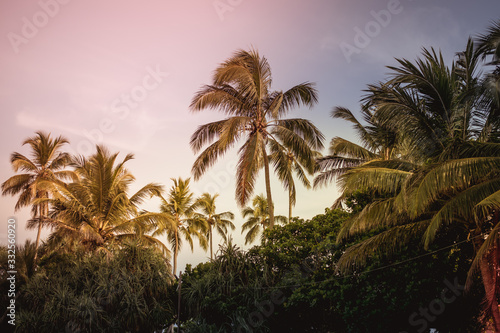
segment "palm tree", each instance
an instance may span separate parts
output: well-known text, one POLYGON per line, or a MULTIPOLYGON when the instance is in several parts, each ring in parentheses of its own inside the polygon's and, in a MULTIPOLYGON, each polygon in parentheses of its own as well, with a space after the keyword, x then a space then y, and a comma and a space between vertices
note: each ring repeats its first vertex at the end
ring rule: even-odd
MULTIPOLYGON (((410 157, 411 144, 410 140, 399 133, 396 128, 382 122, 376 117, 377 111, 377 105, 371 100, 372 94, 366 97, 366 103, 362 105, 361 112, 362 118, 367 125, 363 125, 350 110, 342 107, 334 107, 331 113, 332 118, 339 118, 350 122, 361 141, 361 145, 339 137, 333 137, 330 146, 330 154, 316 160, 319 173, 314 180, 314 188, 326 185, 336 178, 341 188, 347 188, 343 175, 347 173, 358 173, 362 170, 369 172, 389 172, 393 169, 400 170, 410 170, 416 167, 415 160, 410 157)), ((347 199, 355 197, 356 193, 366 194, 375 201, 380 194, 351 182, 347 187, 355 188, 356 192, 342 191, 341 195, 333 204, 332 208, 341 208, 347 199)))
POLYGON ((411 145, 418 148, 412 149, 413 158, 423 161, 427 163, 445 158, 453 158, 457 156, 456 145, 471 139, 475 139, 483 124, 473 121, 476 114, 476 109, 480 108, 480 79, 476 76, 480 60, 480 55, 474 48, 474 42, 470 39, 465 51, 458 54, 458 58, 451 69, 445 64, 442 55, 433 49, 423 51, 423 59, 418 59, 415 64, 405 59, 398 59, 399 67, 388 67, 392 72, 390 80, 384 84, 376 86, 370 86, 371 100, 377 105, 378 111, 375 117, 382 123, 392 128, 397 128, 399 132, 411 140, 411 145))
POLYGON ((12 177, 2 183, 2 195, 20 195, 15 207, 16 211, 21 208, 32 204, 32 216, 41 222, 31 226, 38 228, 37 236, 35 244, 35 252, 34 263, 36 263, 40 240, 41 230, 43 226, 43 219, 47 216, 49 207, 47 202, 40 204, 33 204, 33 199, 44 198, 49 198, 50 194, 47 190, 42 189, 38 186, 41 181, 66 179, 72 176, 71 172, 62 170, 67 164, 69 160, 69 154, 60 151, 63 145, 69 142, 62 136, 52 139, 50 135, 43 132, 36 132, 36 136, 29 138, 23 142, 23 146, 27 144, 31 147, 31 159, 15 151, 11 156, 11 163, 15 172, 21 171, 26 173, 19 174, 12 177))
POLYGON ((196 153, 200 151, 204 145, 210 144, 197 158, 192 169, 195 180, 199 179, 214 162, 242 139, 243 144, 238 151, 239 155, 237 170, 236 200, 240 206, 244 206, 252 194, 259 169, 264 166, 267 199, 269 209, 270 227, 274 226, 274 211, 270 183, 269 160, 267 149, 268 145, 279 137, 294 154, 298 152, 313 158, 311 149, 322 149, 323 134, 309 121, 304 119, 282 119, 291 108, 303 105, 311 107, 317 102, 317 93, 312 84, 307 82, 295 86, 284 92, 271 90, 272 76, 268 61, 254 50, 248 51, 240 50, 216 69, 211 86, 207 85, 197 92, 190 105, 191 111, 199 111, 205 109, 217 109, 226 114, 229 118, 200 126, 191 137, 191 146, 196 153))
POLYGON ((211 195, 208 193, 203 193, 201 197, 197 199, 196 204, 197 209, 201 209, 202 213, 196 213, 195 218, 203 221, 208 227, 208 235, 210 246, 210 257, 213 261, 213 234, 212 229, 215 228, 220 236, 227 242, 228 227, 234 230, 235 228, 234 224, 230 221, 234 219, 234 215, 232 212, 228 211, 220 213, 216 213, 216 208, 215 201, 219 194, 211 195))
POLYGON ((160 195, 161 202, 160 210, 165 217, 170 223, 165 227, 161 227, 156 230, 153 235, 161 235, 166 234, 168 240, 172 247, 173 253, 173 274, 176 275, 178 254, 182 245, 182 237, 188 242, 193 252, 193 236, 198 237, 200 246, 205 250, 207 249, 207 240, 204 234, 208 231, 208 226, 204 220, 195 218, 195 212, 197 205, 189 188, 190 178, 184 180, 181 178, 171 180, 175 183, 171 188, 167 199, 160 195))
MULTIPOLYGON (((254 197, 252 204, 253 208, 251 207, 245 207, 242 212, 243 218, 248 218, 246 222, 242 226, 242 233, 248 229, 245 238, 245 244, 253 243, 260 232, 266 229, 271 226, 268 203, 267 199, 265 198, 263 194, 261 194, 254 197)), ((275 216, 277 222, 279 223, 286 224, 288 220, 283 216, 275 216)))
POLYGON ((462 239, 472 239, 475 253, 469 275, 468 284, 476 267, 480 270, 487 299, 487 309, 492 316, 496 331, 500 331, 500 314, 497 301, 500 289, 497 282, 500 217, 500 148, 498 132, 490 131, 488 136, 482 135, 489 123, 480 120, 488 119, 491 108, 481 109, 485 95, 480 87, 481 82, 477 76, 480 54, 474 47, 474 43, 470 40, 465 51, 460 53, 451 71, 445 66, 441 55, 424 50, 424 57, 414 64, 406 60, 399 60, 400 67, 390 67, 394 73, 392 79, 376 93, 377 108, 376 118, 388 124, 399 124, 401 133, 410 138, 411 142, 425 149, 412 150, 425 163, 416 169, 352 168, 341 177, 344 195, 360 186, 385 195, 386 199, 374 201, 345 223, 339 235, 340 241, 356 234, 373 231, 375 235, 349 248, 338 263, 345 271, 365 262, 368 256, 384 253, 390 255, 415 238, 421 238, 427 250, 437 234, 447 226, 461 231, 462 239))
POLYGON ((356 118, 350 110, 342 107, 334 107, 331 113, 331 117, 345 120, 351 123, 362 144, 360 145, 340 137, 334 137, 331 141, 329 149, 330 154, 317 159, 318 167, 320 173, 314 180, 314 188, 326 185, 337 177, 357 166, 370 161, 384 161, 395 160, 405 158, 404 151, 403 140, 396 130, 380 122, 374 115, 376 107, 369 101, 361 107, 361 112, 362 118, 366 124, 364 125, 356 118))
MULTIPOLYGON (((289 204, 288 220, 290 223, 292 216, 292 209, 296 202, 296 188, 293 176, 295 174, 307 190, 311 188, 311 184, 307 177, 307 174, 311 175, 315 172, 316 166, 316 162, 314 158, 310 158, 309 152, 307 152, 306 156, 296 156, 291 149, 285 147, 277 141, 271 141, 270 148, 271 153, 269 158, 279 179, 282 183, 288 192, 289 204)), ((319 152, 313 152, 314 156, 318 156, 319 152)))
POLYGON ((496 137, 500 136, 500 19, 487 29, 487 33, 479 36, 477 50, 481 54, 482 58, 488 60, 487 65, 494 66, 492 70, 485 75, 482 85, 484 90, 485 97, 482 101, 483 109, 488 111, 484 113, 480 113, 481 117, 481 122, 484 123, 482 136, 485 140, 489 137, 490 141, 496 137))
MULTIPOLYGON (((97 146, 97 152, 88 158, 81 157, 73 159, 71 164, 75 169, 75 173, 78 177, 77 181, 67 184, 57 181, 46 181, 40 184, 43 188, 51 191, 53 198, 37 199, 41 203, 50 203, 52 208, 46 221, 54 230, 48 238, 48 245, 52 247, 64 245, 66 247, 79 245, 90 251, 103 251, 110 252, 113 247, 119 247, 127 241, 137 241, 145 245, 152 246, 163 251, 164 255, 168 255, 168 250, 163 243, 148 234, 159 225, 166 228, 169 221, 160 213, 149 212, 140 210, 139 206, 145 199, 162 192, 162 185, 151 183, 146 185, 130 196, 127 192, 135 178, 125 167, 125 163, 133 158, 133 154, 129 154, 120 162, 116 163, 118 153, 112 154, 103 146, 97 146)), ((39 223, 34 219, 28 222, 28 225, 39 223)))

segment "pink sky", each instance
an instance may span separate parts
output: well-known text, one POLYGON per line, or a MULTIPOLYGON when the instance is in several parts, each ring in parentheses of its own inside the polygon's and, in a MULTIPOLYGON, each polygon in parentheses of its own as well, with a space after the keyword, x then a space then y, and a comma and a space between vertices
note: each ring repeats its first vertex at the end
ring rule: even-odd
MULTIPOLYGON (((0 7, 0 67, 0 109, 1 114, 0 181, 4 181, 14 174, 8 161, 12 151, 29 152, 21 143, 38 129, 67 137, 71 143, 69 151, 86 154, 91 145, 102 142, 113 151, 135 154, 136 158, 127 165, 136 178, 135 190, 149 182, 159 182, 170 188, 170 178, 189 177, 192 164, 196 157, 189 147, 189 139, 196 127, 206 122, 221 119, 222 115, 215 112, 189 113, 188 106, 195 92, 204 84, 209 83, 212 71, 238 48, 256 47, 269 60, 274 76, 274 90, 284 90, 304 81, 316 81, 320 100, 314 110, 302 109, 294 111, 291 116, 311 119, 325 134, 327 144, 334 135, 355 139, 348 125, 328 117, 332 107, 338 105, 356 110, 365 85, 383 79, 387 70, 383 67, 394 63, 393 57, 416 58, 422 46, 440 48, 448 59, 463 48, 469 35, 484 32, 489 22, 500 17, 500 3, 491 1, 411 0, 342 1, 338 0, 224 0, 152 1, 43 0, 39 1, 1 1, 0 7), (355 45, 356 27, 362 30, 375 20, 372 11, 379 13, 391 6, 398 8, 362 49, 347 60, 340 47, 342 43, 355 45)), ((197 192, 216 191, 220 193, 218 206, 220 210, 231 210, 236 214, 234 239, 242 248, 244 241, 240 233, 243 220, 234 201, 234 183, 232 174, 235 158, 234 152, 220 161, 206 176, 192 186, 197 192)), ((317 191, 300 190, 294 214, 307 219, 321 213, 337 198, 334 185, 317 191)), ((19 219, 18 242, 35 238, 37 232, 24 230, 24 223, 29 217, 29 209, 14 212, 15 197, 0 197, 1 221, 15 215, 19 219)), ((273 192, 277 214, 287 215, 286 194, 278 183, 273 182, 273 192)), ((186 247, 181 254, 180 267, 206 259, 207 254, 197 250, 193 255, 186 247)), ((154 201, 144 207, 151 210, 157 209, 158 203, 154 201)), ((255 194, 265 192, 261 178, 255 194)), ((6 226, 0 233, 0 244, 5 242, 6 226)))

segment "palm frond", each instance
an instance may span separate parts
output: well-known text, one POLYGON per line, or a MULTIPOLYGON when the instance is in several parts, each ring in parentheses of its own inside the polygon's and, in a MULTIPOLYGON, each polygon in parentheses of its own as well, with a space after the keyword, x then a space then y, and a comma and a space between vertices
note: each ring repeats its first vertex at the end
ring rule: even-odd
POLYGON ((414 195, 415 204, 413 213, 412 211, 413 216, 420 214, 429 204, 437 199, 443 193, 453 188, 455 191, 467 188, 473 185, 480 179, 486 178, 492 171, 500 168, 500 157, 479 157, 477 158, 468 158, 448 161, 433 168, 428 172, 420 183, 414 195))
POLYGON ((370 151, 369 150, 349 141, 339 137, 336 137, 332 139, 330 146, 330 154, 335 156, 336 155, 344 156, 350 158, 354 158, 366 161, 379 157, 378 155, 370 151))
POLYGON ((339 184, 344 194, 352 193, 358 189, 366 189, 379 192, 380 193, 397 194, 400 190, 405 181, 412 173, 406 171, 386 168, 366 167, 361 166, 352 169, 343 174, 339 180, 339 184))
POLYGON ((473 186, 459 193, 447 201, 432 218, 428 228, 424 235, 424 245, 426 250, 434 239, 438 231, 444 223, 445 226, 454 222, 454 221, 471 220, 475 219, 475 212, 476 202, 478 207, 485 207, 481 202, 493 197, 500 186, 500 178, 496 178, 473 186))
POLYGON ((258 170, 261 164, 256 161, 262 160, 263 152, 263 138, 260 132, 256 132, 244 144, 239 151, 240 158, 239 158, 237 166, 237 175, 236 179, 237 183, 236 192, 236 199, 238 204, 242 206, 246 203, 253 192, 258 170))
POLYGON ((365 265, 369 259, 378 256, 390 256, 400 250, 406 244, 421 237, 423 233, 429 224, 429 220, 423 220, 391 228, 354 245, 351 246, 346 250, 337 263, 337 267, 340 272, 354 272, 365 265))

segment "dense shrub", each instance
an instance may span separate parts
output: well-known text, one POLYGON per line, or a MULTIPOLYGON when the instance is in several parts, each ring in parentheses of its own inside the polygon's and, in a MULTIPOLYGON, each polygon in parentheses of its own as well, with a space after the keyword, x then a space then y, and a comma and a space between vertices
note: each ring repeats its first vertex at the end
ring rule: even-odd
POLYGON ((169 295, 172 282, 169 266, 161 255, 155 251, 134 245, 127 245, 115 253, 81 254, 53 254, 42 261, 38 272, 23 288, 18 302, 19 306, 17 332, 151 332, 164 328, 173 316, 173 310, 169 295))

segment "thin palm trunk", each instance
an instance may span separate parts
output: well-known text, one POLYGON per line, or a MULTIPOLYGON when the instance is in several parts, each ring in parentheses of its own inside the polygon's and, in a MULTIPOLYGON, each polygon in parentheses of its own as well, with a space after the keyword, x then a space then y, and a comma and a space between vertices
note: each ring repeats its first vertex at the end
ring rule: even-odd
MULTIPOLYGON (((38 251, 40 239, 41 233, 42 224, 39 221, 35 246, 34 264, 36 267, 36 263, 38 256, 38 251)), ((41 218, 41 214, 39 214, 40 219, 41 218)))
POLYGON ((269 165, 269 161, 265 147, 265 144, 263 144, 264 165, 265 173, 266 195, 267 193, 268 209, 269 213, 270 225, 271 230, 274 226, 274 210, 272 198, 271 194, 270 177, 269 165))
MULTIPOLYGON (((47 216, 48 214, 48 203, 42 203, 40 207, 38 217, 39 217, 39 221, 37 235, 35 246, 35 252, 34 256, 33 265, 36 267, 38 256, 38 252, 41 235, 42 223, 43 218, 47 216)), ((49 194, 45 193, 41 196, 44 198, 47 198, 49 194)))
POLYGON ((175 241, 174 254, 173 271, 174 276, 175 276, 177 267, 177 260, 179 245, 178 243, 179 239, 178 234, 178 230, 175 230, 175 241))
POLYGON ((291 222, 292 214, 292 197, 293 195, 291 187, 289 190, 289 216, 288 220, 289 224, 291 222))

